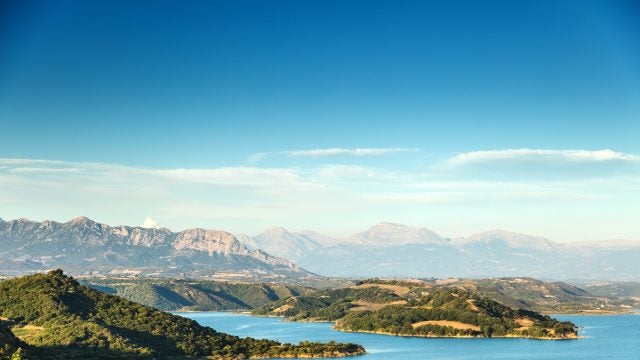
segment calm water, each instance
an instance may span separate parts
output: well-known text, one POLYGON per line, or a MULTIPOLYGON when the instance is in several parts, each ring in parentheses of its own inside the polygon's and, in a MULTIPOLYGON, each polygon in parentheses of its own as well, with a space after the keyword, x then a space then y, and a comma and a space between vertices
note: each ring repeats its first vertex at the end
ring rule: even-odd
POLYGON ((203 313, 177 313, 217 330, 240 336, 249 336, 257 338, 268 338, 286 342, 296 343, 303 340, 318 341, 327 341, 331 340, 358 343, 365 347, 369 354, 357 358, 362 360, 385 359, 400 359, 404 360, 423 359, 532 359, 540 360, 549 359, 578 359, 582 360, 593 359, 640 359, 640 315, 598 316, 556 316, 562 320, 569 320, 582 327, 580 334, 586 338, 577 340, 555 341, 516 339, 445 339, 398 337, 370 334, 346 333, 333 330, 330 323, 299 323, 285 322, 277 318, 266 318, 230 313, 205 312, 203 313))

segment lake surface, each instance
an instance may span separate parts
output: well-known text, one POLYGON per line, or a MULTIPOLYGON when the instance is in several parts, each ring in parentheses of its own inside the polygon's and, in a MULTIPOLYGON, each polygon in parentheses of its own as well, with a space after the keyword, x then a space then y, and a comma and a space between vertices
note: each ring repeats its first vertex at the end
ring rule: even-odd
POLYGON ((554 316, 561 320, 569 320, 582 327, 580 333, 583 339, 554 341, 548 340, 513 339, 452 339, 397 337, 373 334, 347 333, 333 330, 330 323, 304 323, 286 322, 278 318, 266 318, 234 313, 203 312, 201 313, 175 313, 195 320, 202 325, 209 326, 219 331, 235 335, 274 339, 279 341, 295 343, 305 340, 326 342, 330 340, 358 343, 365 347, 369 354, 356 358, 361 360, 390 359, 412 360, 417 359, 534 359, 538 360, 575 359, 585 360, 592 359, 602 359, 635 360, 640 359, 640 315, 592 316, 554 316))

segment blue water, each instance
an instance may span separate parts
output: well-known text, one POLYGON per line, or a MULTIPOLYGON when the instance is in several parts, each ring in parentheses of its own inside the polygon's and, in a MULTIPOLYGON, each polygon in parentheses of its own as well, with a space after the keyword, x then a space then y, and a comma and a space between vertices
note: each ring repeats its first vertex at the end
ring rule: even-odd
POLYGON ((583 339, 558 341, 521 339, 450 339, 397 337, 373 334, 347 333, 333 330, 330 323, 305 323, 285 322, 278 318, 266 318, 233 313, 205 312, 201 313, 177 313, 220 331, 240 336, 275 339, 284 342, 296 343, 303 340, 351 342, 363 345, 369 354, 357 358, 362 360, 385 359, 411 360, 416 359, 435 359, 439 360, 452 359, 528 359, 543 360, 547 359, 578 360, 600 359, 635 360, 640 359, 640 315, 594 316, 555 316, 560 320, 569 320, 582 327, 580 333, 583 339))

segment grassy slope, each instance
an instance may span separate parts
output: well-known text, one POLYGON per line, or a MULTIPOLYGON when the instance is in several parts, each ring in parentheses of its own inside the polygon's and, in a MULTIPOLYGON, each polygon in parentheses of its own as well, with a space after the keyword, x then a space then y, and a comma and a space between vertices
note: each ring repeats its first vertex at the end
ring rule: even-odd
POLYGON ((243 358, 252 357, 305 355, 318 356, 332 356, 361 353, 363 349, 359 346, 351 344, 327 344, 305 343, 297 346, 270 341, 236 337, 204 327, 189 319, 173 315, 80 285, 77 281, 64 275, 59 270, 48 273, 21 277, 0 282, 0 315, 12 323, 14 330, 23 335, 28 343, 47 353, 47 358, 69 359, 74 358, 169 358, 174 359, 205 356, 243 358))

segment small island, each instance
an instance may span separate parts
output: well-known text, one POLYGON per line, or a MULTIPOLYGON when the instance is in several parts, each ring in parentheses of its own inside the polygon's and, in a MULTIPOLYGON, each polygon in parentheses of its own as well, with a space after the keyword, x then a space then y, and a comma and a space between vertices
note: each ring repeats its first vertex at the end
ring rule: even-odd
POLYGON ((187 359, 200 358, 217 359, 286 358, 301 357, 305 358, 336 357, 365 354, 364 348, 356 344, 331 342, 327 343, 305 342, 290 344, 264 339, 243 338, 215 331, 192 320, 142 305, 80 285, 76 280, 63 274, 61 270, 55 270, 45 274, 29 275, 0 282, 0 359, 187 359))
POLYGON ((511 308, 489 298, 480 296, 462 289, 454 288, 449 289, 431 288, 421 283, 377 280, 367 280, 347 288, 321 291, 311 295, 292 297, 261 307, 253 311, 253 315, 281 316, 293 321, 333 321, 335 329, 343 331, 365 332, 404 336, 433 337, 510 337, 544 339, 576 339, 578 335, 576 324, 566 321, 559 321, 548 316, 529 310, 511 308))

